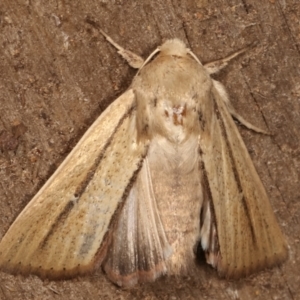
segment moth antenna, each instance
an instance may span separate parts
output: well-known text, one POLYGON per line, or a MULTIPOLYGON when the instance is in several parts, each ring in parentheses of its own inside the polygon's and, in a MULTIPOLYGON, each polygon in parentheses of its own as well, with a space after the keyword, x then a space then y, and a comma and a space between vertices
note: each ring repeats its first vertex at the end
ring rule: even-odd
POLYGON ((128 63, 132 68, 139 69, 144 65, 144 61, 141 57, 129 50, 127 50, 122 47, 115 42, 114 43, 113 39, 108 36, 103 30, 99 29, 100 33, 105 37, 107 41, 113 45, 118 51, 118 55, 119 53, 128 63))
POLYGON ((144 59, 138 55, 130 51, 125 49, 118 44, 100 28, 99 24, 88 17, 87 16, 86 21, 86 22, 91 25, 95 28, 105 37, 107 41, 117 49, 119 54, 124 58, 131 67, 139 70, 144 63, 144 59))
POLYGON ((188 52, 201 66, 202 64, 195 54, 189 49, 188 48, 188 52))
POLYGON ((209 74, 213 74, 217 73, 221 70, 226 67, 231 60, 247 51, 252 48, 256 46, 258 44, 255 42, 250 45, 224 58, 211 62, 208 63, 204 65, 205 68, 209 74))
POLYGON ((139 69, 138 73, 135 75, 138 75, 140 70, 154 57, 157 53, 161 51, 158 47, 157 49, 155 49, 143 63, 139 69))

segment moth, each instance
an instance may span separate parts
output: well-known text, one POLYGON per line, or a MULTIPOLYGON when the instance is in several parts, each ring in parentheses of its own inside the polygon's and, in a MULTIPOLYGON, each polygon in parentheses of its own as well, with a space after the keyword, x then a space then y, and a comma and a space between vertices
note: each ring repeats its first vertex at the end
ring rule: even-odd
POLYGON ((281 263, 287 258, 287 245, 276 219, 264 187, 257 173, 232 117, 233 116, 247 127, 258 132, 265 132, 250 124, 239 115, 231 105, 223 85, 209 76, 227 65, 230 60, 244 51, 240 51, 224 59, 203 65, 192 51, 179 39, 168 40, 154 51, 145 61, 133 53, 122 48, 102 32, 131 66, 139 69, 130 87, 104 111, 84 135, 62 164, 20 214, 3 237, 0 246, 0 269, 12 273, 33 274, 51 279, 70 278, 88 273, 101 266, 109 278, 119 286, 129 287, 140 282, 153 281, 164 274, 187 275, 194 264, 198 246, 202 247, 208 263, 215 267, 221 277, 238 278, 281 263))

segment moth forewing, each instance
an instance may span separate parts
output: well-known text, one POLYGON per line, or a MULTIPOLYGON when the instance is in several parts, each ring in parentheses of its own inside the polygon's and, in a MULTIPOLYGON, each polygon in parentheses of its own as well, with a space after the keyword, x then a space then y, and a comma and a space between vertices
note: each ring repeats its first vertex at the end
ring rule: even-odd
POLYGON ((213 85, 212 94, 212 103, 215 112, 208 127, 210 131, 209 138, 200 139, 200 143, 206 176, 208 180, 214 211, 219 247, 217 269, 222 276, 238 278, 267 267, 276 265, 284 261, 287 256, 287 246, 274 214, 264 187, 255 169, 249 154, 235 124, 226 107, 226 101, 221 97, 220 86, 213 85))
MULTIPOLYGON (((189 274, 195 259, 194 251, 200 241, 207 256, 207 262, 216 267, 222 276, 239 277, 282 262, 287 257, 287 248, 264 188, 256 172, 250 157, 230 114, 235 114, 244 125, 257 130, 234 111, 221 84, 211 79, 208 74, 218 71, 217 64, 202 65, 193 53, 179 40, 169 40, 151 54, 146 61, 129 53, 106 36, 133 67, 140 67, 129 90, 121 96, 98 118, 58 169, 27 206, 12 225, 0 243, 0 268, 12 272, 31 273, 50 278, 64 278, 87 273, 101 264, 111 280, 121 286, 131 286, 139 282, 152 281, 163 274, 189 274)), ((220 63, 220 68, 226 65, 232 55, 220 63)))
POLYGON ((73 276, 93 269, 104 257, 105 253, 101 253, 105 248, 114 217, 120 207, 134 179, 135 174, 140 167, 140 163, 145 152, 145 145, 137 144, 134 107, 134 94, 131 89, 116 100, 98 119, 87 132, 59 168, 18 217, 1 241, 0 246, 0 262, 1 268, 12 272, 33 273, 51 278, 60 278, 73 276), (120 166, 125 159, 128 164, 127 168, 120 170, 120 166))

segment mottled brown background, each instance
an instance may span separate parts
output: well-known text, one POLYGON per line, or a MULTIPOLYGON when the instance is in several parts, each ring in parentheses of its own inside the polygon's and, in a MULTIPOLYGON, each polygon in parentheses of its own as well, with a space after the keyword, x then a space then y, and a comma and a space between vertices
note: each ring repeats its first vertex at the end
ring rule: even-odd
POLYGON ((168 38, 177 37, 185 41, 203 63, 224 57, 256 41, 257 47, 238 58, 224 71, 216 77, 225 84, 234 105, 243 116, 254 124, 273 132, 274 136, 263 136, 239 127, 250 153, 269 194, 273 206, 289 245, 289 259, 284 265, 238 281, 220 280, 214 270, 205 265, 198 269, 194 278, 164 278, 152 284, 141 285, 131 290, 120 290, 110 283, 100 271, 90 276, 62 282, 42 281, 33 275, 27 278, 0 273, 0 299, 224 299, 300 299, 300 248, 299 244, 300 228, 300 186, 299 182, 300 166, 300 116, 299 112, 300 90, 300 0, 164 0, 149 1, 102 0, 1 0, 0 5, 0 228, 0 238, 27 203, 60 164, 86 130, 103 110, 128 87, 135 73, 94 28, 84 21, 87 16, 98 22, 107 33, 123 46, 145 57, 158 45, 168 38))

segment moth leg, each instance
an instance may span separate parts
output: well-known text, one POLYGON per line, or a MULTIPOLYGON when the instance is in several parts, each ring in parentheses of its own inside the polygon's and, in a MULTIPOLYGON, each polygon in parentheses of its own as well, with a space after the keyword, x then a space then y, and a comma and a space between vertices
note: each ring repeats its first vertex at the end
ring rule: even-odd
POLYGON ((231 103, 229 99, 226 91, 223 85, 219 82, 215 80, 213 80, 214 87, 216 88, 219 93, 221 98, 224 102, 225 103, 228 110, 231 115, 242 124, 249 129, 254 131, 258 133, 267 134, 265 135, 270 135, 272 134, 268 131, 266 131, 257 127, 253 125, 242 117, 234 108, 231 103))
POLYGON ((110 43, 118 50, 118 54, 120 54, 128 63, 132 68, 139 69, 144 63, 144 59, 139 56, 136 54, 130 51, 125 49, 119 45, 102 30, 99 27, 99 30, 109 43, 110 43))
POLYGON ((227 66, 230 61, 241 54, 247 51, 252 45, 251 46, 244 48, 238 51, 227 57, 205 64, 204 67, 209 74, 214 74, 218 72, 222 69, 227 66))

